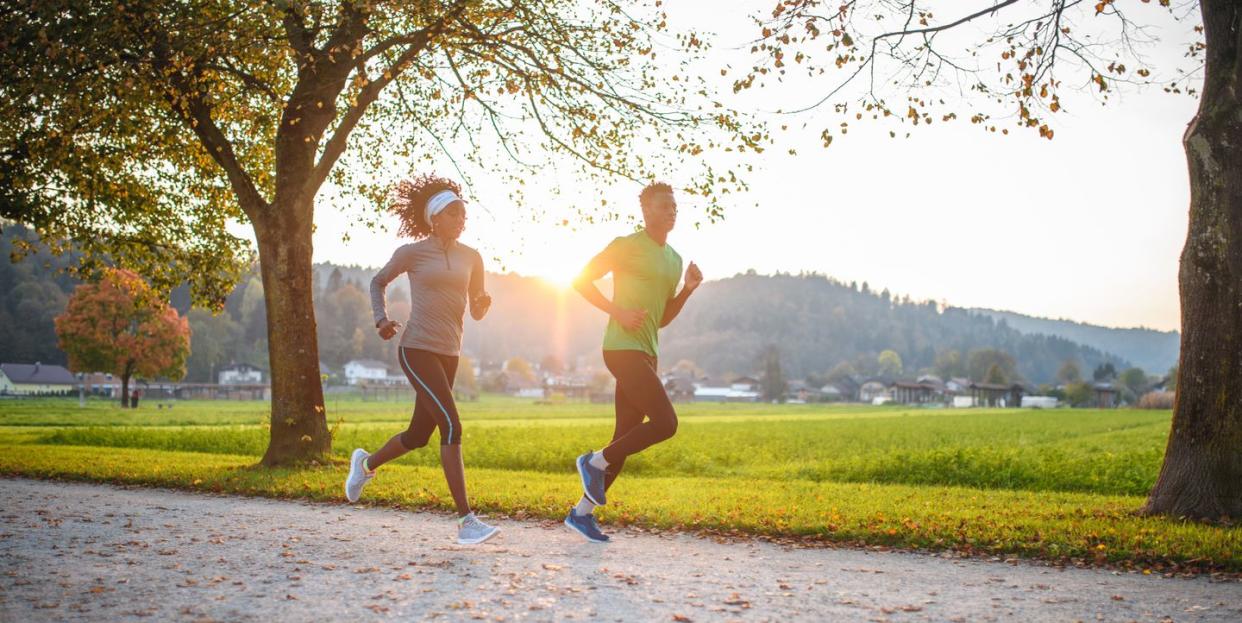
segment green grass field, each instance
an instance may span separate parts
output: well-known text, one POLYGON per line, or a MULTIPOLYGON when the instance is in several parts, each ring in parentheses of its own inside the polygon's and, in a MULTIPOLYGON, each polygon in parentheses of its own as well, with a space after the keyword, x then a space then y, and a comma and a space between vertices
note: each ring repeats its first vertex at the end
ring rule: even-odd
MULTIPOLYGON (((1134 516, 1158 471, 1169 426, 1169 412, 1125 410, 964 410, 812 405, 679 404, 681 424, 677 437, 630 460, 601 515, 602 521, 826 541, 1106 562, 1129 566, 1242 571, 1242 529, 1134 516)), ((98 401, 79 409, 75 399, 0 402, 0 470, 9 474, 136 483, 263 495, 338 500, 344 463, 304 470, 265 470, 252 467, 266 446, 266 402, 180 402, 172 409, 122 410, 98 401)), ((488 396, 483 401, 460 404, 472 501, 486 512, 555 518, 578 497, 572 459, 586 449, 600 447, 611 435, 611 405, 549 404, 488 396)), ((406 426, 409 404, 330 397, 327 405, 334 432, 334 453, 342 458, 354 447, 373 449, 406 426)), ((368 488, 366 500, 412 508, 449 508, 435 449, 422 449, 399 459, 368 488)))

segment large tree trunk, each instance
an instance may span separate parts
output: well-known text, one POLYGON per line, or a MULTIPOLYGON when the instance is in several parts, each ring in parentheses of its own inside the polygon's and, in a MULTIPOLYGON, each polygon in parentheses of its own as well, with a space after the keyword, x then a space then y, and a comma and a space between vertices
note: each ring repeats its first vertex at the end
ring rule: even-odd
POLYGON ((1172 427, 1161 471, 1143 512, 1205 519, 1242 518, 1242 91, 1242 4, 1234 0, 1201 0, 1206 42, 1205 80, 1199 110, 1183 137, 1189 165, 1191 196, 1188 235, 1180 266, 1182 339, 1172 427))
POLYGON ((318 352, 312 294, 312 208, 310 199, 300 203, 275 203, 252 217, 257 239, 267 315, 270 364, 271 404, 270 442, 262 462, 266 466, 297 464, 325 458, 332 445, 327 427, 318 361, 318 352))

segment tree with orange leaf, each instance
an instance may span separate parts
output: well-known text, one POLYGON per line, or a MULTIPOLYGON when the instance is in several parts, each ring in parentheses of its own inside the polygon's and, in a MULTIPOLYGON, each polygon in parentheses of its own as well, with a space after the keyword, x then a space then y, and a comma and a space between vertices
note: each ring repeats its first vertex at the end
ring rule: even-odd
POLYGON ((70 369, 76 372, 105 371, 120 377, 122 384, 122 407, 129 407, 129 380, 134 376, 147 378, 162 376, 178 379, 184 376, 190 348, 190 332, 187 319, 159 298, 148 284, 133 272, 117 269, 106 269, 99 283, 79 285, 69 300, 65 312, 54 320, 60 348, 68 355, 70 369))

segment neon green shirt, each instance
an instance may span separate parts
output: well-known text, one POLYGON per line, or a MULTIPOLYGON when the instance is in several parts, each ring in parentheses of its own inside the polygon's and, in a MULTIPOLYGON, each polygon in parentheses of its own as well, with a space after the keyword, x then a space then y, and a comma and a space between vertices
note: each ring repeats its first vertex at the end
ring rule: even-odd
POLYGON ((653 357, 658 357, 658 330, 668 301, 675 296, 682 269, 682 257, 667 244, 660 246, 643 230, 631 235, 616 238, 598 255, 592 260, 592 265, 609 270, 613 276, 613 303, 625 309, 640 309, 648 311, 643 323, 635 332, 627 331, 611 317, 604 336, 603 350, 640 350, 653 357))

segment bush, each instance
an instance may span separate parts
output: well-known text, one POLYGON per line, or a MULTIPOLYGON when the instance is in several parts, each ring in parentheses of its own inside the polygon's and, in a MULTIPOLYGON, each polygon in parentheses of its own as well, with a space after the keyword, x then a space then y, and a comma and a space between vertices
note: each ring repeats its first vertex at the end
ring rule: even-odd
POLYGON ((1152 391, 1142 396, 1138 402, 1138 407, 1144 409, 1172 409, 1175 395, 1173 392, 1161 391, 1152 391))

